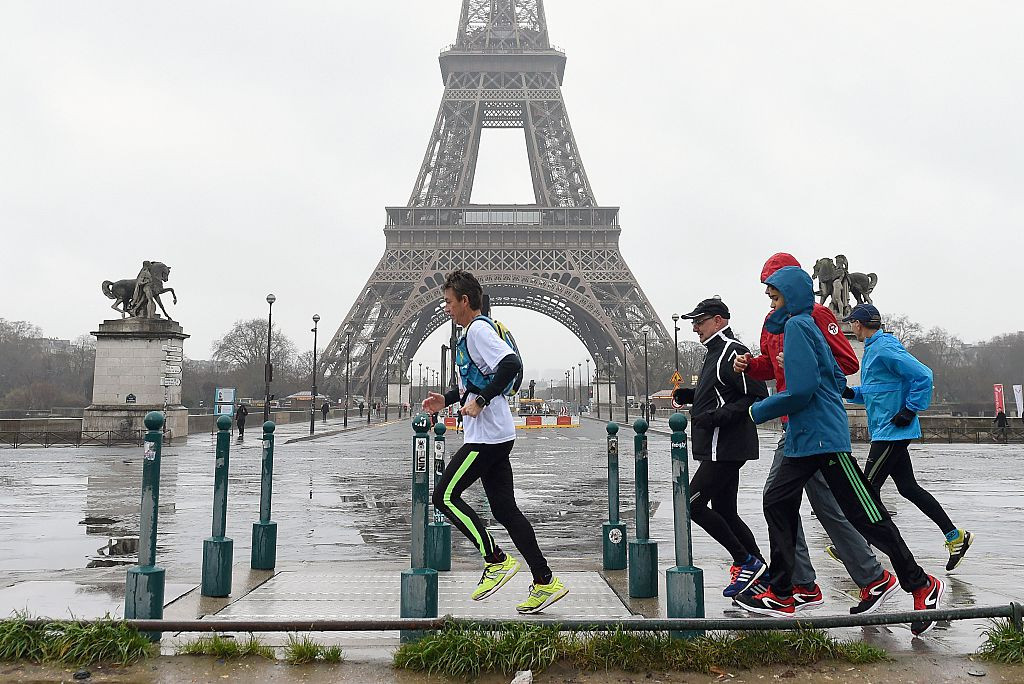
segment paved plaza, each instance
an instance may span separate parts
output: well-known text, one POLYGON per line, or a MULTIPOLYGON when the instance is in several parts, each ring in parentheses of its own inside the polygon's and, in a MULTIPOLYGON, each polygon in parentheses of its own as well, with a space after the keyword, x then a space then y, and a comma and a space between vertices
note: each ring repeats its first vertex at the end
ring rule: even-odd
MULTIPOLYGON (((223 600, 199 597, 202 540, 210 534, 213 485, 213 435, 196 435, 163 450, 157 563, 167 570, 167 618, 398 617, 399 574, 409 558, 411 428, 408 419, 356 429, 312 440, 288 441, 308 434, 308 425, 282 425, 277 434, 273 518, 278 524, 278 566, 274 572, 248 571, 251 525, 258 519, 260 447, 257 430, 232 445, 227 535, 235 540, 233 595, 223 600)), ((105 567, 99 550, 113 538, 138 532, 142 451, 140 447, 0 449, 0 614, 22 609, 38 615, 90 617, 123 613, 124 566, 105 567)), ((585 418, 580 428, 521 431, 514 455, 518 503, 535 525, 541 545, 572 591, 546 617, 589 617, 664 616, 664 570, 673 564, 669 437, 661 420, 650 434, 652 537, 658 542, 662 581, 661 599, 629 600, 625 572, 601 572, 600 525, 607 517, 605 423, 585 418)), ((978 540, 959 570, 947 575, 942 534, 889 484, 882 499, 899 512, 895 520, 924 568, 948 581, 945 606, 996 605, 1024 599, 1016 579, 1024 546, 1020 533, 1024 504, 1021 446, 927 444, 912 449, 919 478, 943 504, 955 522, 977 533, 978 540)), ((480 573, 477 551, 455 532, 452 572, 440 574, 440 612, 465 617, 516 617, 513 605, 525 597, 530 575, 524 571, 490 600, 477 604, 467 598, 480 573)), ((982 622, 966 621, 939 626, 924 639, 912 640, 908 626, 839 630, 842 636, 861 636, 892 651, 967 653, 978 647, 982 622)), ((841 566, 824 555, 827 538, 804 504, 805 529, 826 601, 813 615, 846 614, 855 601, 856 589, 841 566)), ((694 562, 705 571, 707 616, 738 615, 720 593, 728 578, 728 555, 702 531, 694 528, 694 562)), ((769 543, 759 500, 777 434, 761 433, 762 459, 743 467, 739 508, 766 552, 769 543)), ((633 535, 633 486, 630 429, 622 429, 622 511, 633 535)), ((397 645, 397 633, 327 634, 326 638, 349 649, 397 645)), ((900 593, 886 607, 891 611, 911 608, 910 596, 900 593)), ((488 516, 480 488, 473 487, 467 500, 488 516)), ((461 444, 461 435, 449 433, 449 455, 461 444)), ((499 542, 511 549, 503 530, 492 527, 499 542)), ((855 455, 863 460, 867 445, 855 445, 855 455)), ((285 635, 272 635, 271 643, 283 642, 285 635)))

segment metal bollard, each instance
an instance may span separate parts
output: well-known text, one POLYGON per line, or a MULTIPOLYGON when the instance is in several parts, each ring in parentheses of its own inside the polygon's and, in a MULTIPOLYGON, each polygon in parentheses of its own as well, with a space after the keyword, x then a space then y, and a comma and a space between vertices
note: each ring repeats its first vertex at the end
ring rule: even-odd
POLYGON ((634 432, 636 511, 636 539, 628 543, 629 553, 629 597, 634 598, 649 598, 658 596, 658 560, 657 543, 649 538, 650 523, 649 518, 648 472, 648 448, 646 432, 649 426, 645 419, 639 418, 633 424, 634 432))
MULTIPOLYGON (((425 413, 420 413, 411 421, 415 432, 413 439, 412 465, 411 569, 401 572, 400 617, 425 618, 438 617, 438 575, 436 570, 426 567, 426 537, 428 522, 429 492, 429 439, 430 417, 425 413)), ((404 643, 419 640, 425 633, 417 630, 401 630, 400 641, 404 643)))
POLYGON ((619 471, 619 449, 617 432, 619 428, 618 424, 614 422, 608 422, 606 428, 607 434, 608 484, 608 521, 602 525, 603 551, 603 569, 608 570, 621 570, 627 568, 627 526, 620 522, 619 471))
POLYGON ((211 597, 225 597, 231 594, 231 577, 233 554, 233 540, 224 536, 226 527, 227 495, 231 420, 229 416, 223 415, 216 420, 218 429, 216 449, 212 536, 203 541, 203 556, 201 590, 201 595, 211 597))
MULTIPOLYGON (((432 521, 428 525, 426 538, 427 552, 427 558, 426 567, 439 571, 451 571, 451 525, 445 520, 444 515, 435 508, 432 521)), ((434 427, 433 474, 433 487, 437 489, 446 465, 445 458, 446 444, 445 433, 447 429, 442 419, 434 427)))
MULTIPOLYGON (((703 571, 693 566, 691 527, 689 500, 687 439, 685 431, 687 420, 681 413, 675 413, 669 419, 669 425, 673 431, 671 438, 671 452, 673 495, 675 558, 676 566, 666 571, 667 614, 668 618, 705 618, 703 571)), ((693 638, 703 635, 703 630, 671 631, 672 638, 693 638)))
MULTIPOLYGON (((127 570, 124 618, 129 619, 163 619, 165 570, 156 565, 157 528, 162 440, 163 414, 154 410, 145 416, 144 423, 148 430, 144 440, 142 491, 140 514, 139 565, 127 570)), ((159 641, 162 632, 147 632, 143 634, 152 641, 159 641)))
POLYGON ((273 459, 275 422, 268 421, 263 424, 263 441, 260 508, 260 520, 252 525, 251 569, 272 570, 276 564, 277 524, 271 520, 271 507, 273 476, 273 459))

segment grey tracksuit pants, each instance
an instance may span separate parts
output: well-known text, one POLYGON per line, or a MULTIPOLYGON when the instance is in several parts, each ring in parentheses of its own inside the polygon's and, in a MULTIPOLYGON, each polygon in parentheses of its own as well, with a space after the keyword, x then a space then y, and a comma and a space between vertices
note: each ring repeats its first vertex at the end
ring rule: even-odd
MULTIPOLYGON (((814 512, 834 545, 850 576, 859 587, 865 587, 882 576, 883 569, 864 538, 846 518, 821 472, 817 472, 806 484, 804 490, 814 512)), ((795 562, 791 581, 794 585, 809 586, 815 584, 816 578, 801 523, 797 529, 795 562)), ((764 486, 767 491, 784 459, 785 432, 783 432, 774 455, 773 462, 764 486)))

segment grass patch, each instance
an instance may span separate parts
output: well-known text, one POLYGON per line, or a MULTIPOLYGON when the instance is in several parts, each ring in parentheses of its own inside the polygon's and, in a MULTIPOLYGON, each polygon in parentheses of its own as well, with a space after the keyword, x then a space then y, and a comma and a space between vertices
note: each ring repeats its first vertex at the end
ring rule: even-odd
POLYGON ((519 670, 541 671, 557 661, 563 661, 583 671, 595 671, 612 669, 635 672, 658 670, 692 671, 710 673, 713 667, 745 669, 761 665, 784 664, 798 665, 833 659, 858 664, 877 662, 888 658, 884 651, 864 643, 840 641, 819 630, 713 633, 691 640, 672 639, 667 632, 633 632, 559 633, 555 627, 513 623, 496 631, 453 624, 416 642, 402 645, 394 654, 394 665, 399 668, 470 680, 488 672, 511 674, 519 670))
POLYGON ((307 635, 299 636, 289 635, 288 643, 284 649, 285 660, 291 664, 302 664, 316 662, 338 663, 343 661, 343 652, 339 646, 325 646, 314 641, 307 635))
POLYGON ((210 636, 206 636, 184 643, 175 650, 178 655, 201 655, 214 656, 219 658, 232 659, 250 656, 257 656, 272 660, 276 660, 273 648, 266 645, 252 634, 246 641, 240 642, 234 639, 223 637, 217 633, 210 636))
POLYGON ((112 620, 108 614, 105 619, 86 625, 68 621, 54 621, 39 625, 29 624, 27 614, 18 614, 11 618, 0 622, 0 661, 17 661, 24 660, 37 663, 52 663, 69 666, 80 666, 96 663, 115 663, 121 665, 133 663, 151 654, 155 646, 134 628, 112 620))
POLYGON ((978 652, 978 657, 989 661, 1010 664, 1024 664, 1024 632, 1018 631, 1008 619, 991 620, 990 625, 983 632, 985 641, 978 652))

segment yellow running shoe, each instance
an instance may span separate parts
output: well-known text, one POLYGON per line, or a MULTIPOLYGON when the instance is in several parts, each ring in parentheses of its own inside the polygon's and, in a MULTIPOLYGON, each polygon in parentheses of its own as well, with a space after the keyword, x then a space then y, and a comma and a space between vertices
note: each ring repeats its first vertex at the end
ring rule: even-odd
POLYGON ((482 600, 488 597, 499 589, 513 577, 520 570, 520 563, 508 553, 504 562, 486 564, 480 580, 472 595, 473 600, 482 600))
POLYGON ((944 543, 949 553, 949 559, 946 566, 946 571, 951 571, 957 567, 963 559, 975 538, 971 532, 961 529, 956 529, 957 537, 944 543))
POLYGON ((517 611, 522 614, 533 614, 542 612, 543 610, 562 598, 568 593, 568 589, 557 577, 553 577, 551 582, 547 584, 531 584, 528 598, 523 602, 517 605, 517 611))

